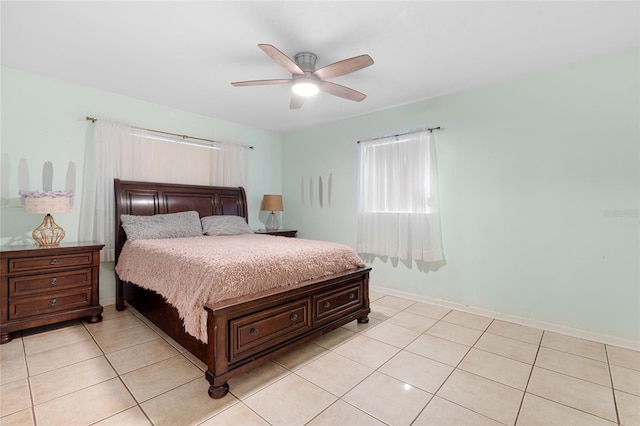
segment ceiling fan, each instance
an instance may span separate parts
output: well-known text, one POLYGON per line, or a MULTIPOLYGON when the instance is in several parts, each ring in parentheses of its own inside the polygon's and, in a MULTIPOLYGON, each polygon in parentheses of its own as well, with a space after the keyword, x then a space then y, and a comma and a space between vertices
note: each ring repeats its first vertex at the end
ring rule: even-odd
POLYGON ((258 47, 276 62, 292 74, 292 79, 279 79, 259 80, 232 82, 231 84, 237 87, 282 84, 288 84, 293 83, 292 89, 294 93, 290 103, 290 109, 296 109, 301 108, 306 97, 313 96, 321 90, 325 92, 345 99, 359 102, 365 99, 366 95, 353 89, 327 81, 326 80, 351 73, 372 65, 374 62, 369 55, 362 55, 339 61, 316 70, 317 55, 309 52, 301 52, 296 54, 293 60, 274 46, 267 44, 258 44, 258 47))

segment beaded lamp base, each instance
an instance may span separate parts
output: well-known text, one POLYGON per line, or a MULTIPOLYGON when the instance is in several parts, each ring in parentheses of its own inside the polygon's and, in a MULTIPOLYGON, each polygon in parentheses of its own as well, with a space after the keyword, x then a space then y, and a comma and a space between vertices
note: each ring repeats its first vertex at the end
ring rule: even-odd
POLYGON ((63 228, 56 224, 51 214, 47 214, 44 218, 43 222, 32 232, 32 237, 40 247, 57 247, 63 239, 65 235, 65 232, 63 228))

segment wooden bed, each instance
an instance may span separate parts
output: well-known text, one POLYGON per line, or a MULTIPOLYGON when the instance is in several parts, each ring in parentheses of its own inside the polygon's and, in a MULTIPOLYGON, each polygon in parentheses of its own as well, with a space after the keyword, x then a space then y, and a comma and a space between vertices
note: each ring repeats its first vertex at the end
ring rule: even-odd
MULTIPOLYGON (((209 383, 208 393, 213 398, 222 398, 230 390, 227 381, 233 376, 247 371, 295 347, 355 320, 361 323, 368 323, 369 303, 368 281, 370 268, 360 268, 318 279, 206 305, 208 344, 186 333, 176 309, 165 301, 160 294, 121 280, 116 273, 116 309, 122 311, 127 302, 172 338, 206 364, 208 369, 205 376, 209 383)), ((115 195, 115 246, 116 262, 127 237, 120 223, 121 214, 150 215, 195 210, 202 217, 214 215, 235 215, 247 218, 247 203, 244 188, 216 187, 125 181, 116 179, 114 183, 115 195)))

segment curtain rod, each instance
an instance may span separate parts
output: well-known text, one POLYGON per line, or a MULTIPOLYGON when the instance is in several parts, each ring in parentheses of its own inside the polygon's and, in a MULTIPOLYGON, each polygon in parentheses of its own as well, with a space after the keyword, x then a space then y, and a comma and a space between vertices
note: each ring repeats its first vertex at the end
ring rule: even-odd
MULTIPOLYGON (((183 139, 189 139, 209 142, 214 143, 224 143, 219 141, 211 139, 196 137, 185 135, 169 132, 157 130, 132 126, 138 129, 152 132, 166 135, 175 136, 179 137, 183 139)), ((98 119, 90 116, 86 116, 86 120, 95 123, 98 119)), ((236 144, 253 150, 255 146, 249 146, 240 144, 236 144)))
POLYGON ((411 134, 420 132, 425 131, 433 132, 435 130, 445 130, 439 126, 437 127, 427 128, 423 128, 409 131, 401 133, 390 135, 371 138, 362 140, 358 140, 357 143, 373 141, 386 138, 395 137, 411 134))

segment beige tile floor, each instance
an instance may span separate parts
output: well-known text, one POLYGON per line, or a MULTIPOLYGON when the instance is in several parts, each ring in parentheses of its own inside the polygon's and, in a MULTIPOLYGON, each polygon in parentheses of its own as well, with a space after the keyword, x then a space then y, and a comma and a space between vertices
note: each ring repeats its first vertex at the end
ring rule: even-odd
POLYGON ((231 392, 221 400, 209 399, 203 372, 205 366, 148 323, 132 309, 117 313, 113 305, 105 307, 104 321, 95 325, 77 321, 51 327, 28 330, 0 348, 0 425, 23 425, 332 425, 640 425, 640 353, 625 349, 436 306, 372 292, 371 322, 365 326, 353 322, 229 382, 231 392))

